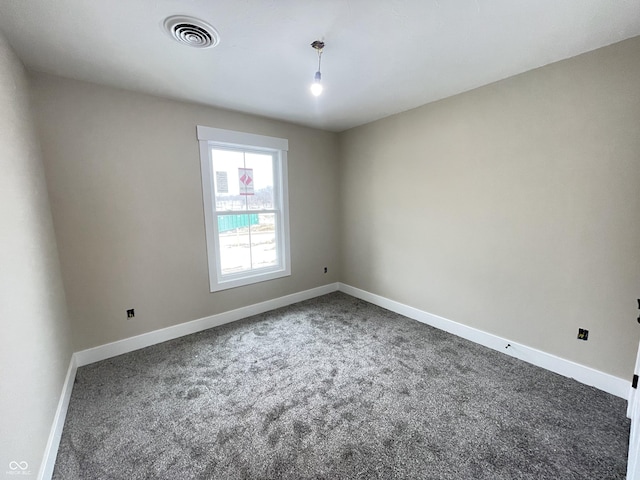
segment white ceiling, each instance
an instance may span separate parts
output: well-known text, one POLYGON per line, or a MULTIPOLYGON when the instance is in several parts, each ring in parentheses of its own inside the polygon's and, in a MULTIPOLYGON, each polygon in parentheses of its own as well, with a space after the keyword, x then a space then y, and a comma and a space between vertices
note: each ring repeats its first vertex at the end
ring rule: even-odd
POLYGON ((335 131, 340 131, 594 49, 640 34, 640 0, 208 0, 0 0, 0 29, 28 68, 38 71, 266 116, 335 131), (213 49, 197 49, 176 43, 161 29, 165 17, 179 14, 197 17, 212 24, 221 34, 221 43, 213 49), (309 45, 318 38, 327 42, 322 59, 323 95, 317 98, 308 92, 317 64, 317 54, 309 45))

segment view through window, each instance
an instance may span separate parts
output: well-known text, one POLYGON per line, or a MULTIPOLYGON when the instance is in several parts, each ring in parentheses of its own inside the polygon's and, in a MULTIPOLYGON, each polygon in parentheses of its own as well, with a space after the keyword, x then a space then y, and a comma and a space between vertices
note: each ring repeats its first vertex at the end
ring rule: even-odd
POLYGON ((215 202, 220 250, 220 266, 222 275, 269 267, 278 266, 277 225, 279 221, 277 211, 274 207, 274 187, 273 154, 212 148, 212 158, 214 169, 215 187, 215 202))

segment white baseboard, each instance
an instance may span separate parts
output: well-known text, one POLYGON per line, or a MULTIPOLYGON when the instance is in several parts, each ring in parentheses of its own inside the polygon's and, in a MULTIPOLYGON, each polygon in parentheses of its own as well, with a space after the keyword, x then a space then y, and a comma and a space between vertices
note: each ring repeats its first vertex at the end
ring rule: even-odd
POLYGON ((59 400, 43 458, 38 475, 38 480, 50 480, 52 476, 64 425, 74 383, 77 369, 75 354, 73 354, 71 359, 63 385, 61 395, 59 400))
POLYGON ((170 340, 262 313, 333 292, 338 290, 338 283, 330 284, 240 308, 150 332, 96 347, 80 351, 75 353, 77 365, 79 367, 170 340))
POLYGON ((338 290, 345 293, 394 312, 453 334, 561 375, 574 379, 584 384, 592 386, 626 400, 630 389, 630 382, 583 365, 556 356, 453 321, 351 286, 339 282, 338 290))

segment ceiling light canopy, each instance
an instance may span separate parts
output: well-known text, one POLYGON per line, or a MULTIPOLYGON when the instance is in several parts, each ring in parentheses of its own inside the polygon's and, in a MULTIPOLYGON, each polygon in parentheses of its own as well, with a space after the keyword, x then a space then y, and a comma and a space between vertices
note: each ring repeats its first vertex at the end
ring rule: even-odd
POLYGON ((321 41, 317 40, 310 45, 317 51, 318 57, 318 69, 315 74, 314 78, 314 82, 311 86, 311 91, 314 96, 319 96, 323 90, 323 86, 321 82, 321 57, 325 43, 321 41))
POLYGON ((206 22, 196 18, 185 16, 170 16, 164 22, 164 27, 167 32, 173 39, 182 44, 197 48, 212 48, 219 44, 220 40, 220 35, 214 27, 206 22))

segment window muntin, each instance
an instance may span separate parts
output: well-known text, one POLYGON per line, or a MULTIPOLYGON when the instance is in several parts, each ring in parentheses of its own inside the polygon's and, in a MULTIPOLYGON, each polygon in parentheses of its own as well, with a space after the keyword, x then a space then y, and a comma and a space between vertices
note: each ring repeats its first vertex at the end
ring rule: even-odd
POLYGON ((198 126, 198 137, 200 141, 201 159, 205 205, 205 218, 209 264, 210 290, 216 291, 280 277, 290 274, 286 156, 288 144, 287 140, 198 126))

